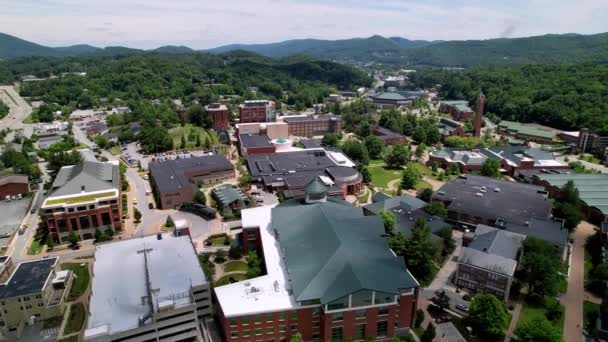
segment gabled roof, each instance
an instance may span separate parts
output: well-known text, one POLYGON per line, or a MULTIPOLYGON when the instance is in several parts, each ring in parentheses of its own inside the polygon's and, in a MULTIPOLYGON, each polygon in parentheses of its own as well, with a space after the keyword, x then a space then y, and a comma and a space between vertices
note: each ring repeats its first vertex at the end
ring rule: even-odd
POLYGON ((505 258, 516 260, 518 252, 527 236, 524 235, 499 229, 481 224, 476 226, 474 240, 470 243, 468 247, 482 251, 491 254, 498 255, 505 258))
POLYGON ((58 173, 52 186, 53 191, 49 197, 62 196, 81 193, 83 188, 88 192, 108 190, 118 189, 119 183, 119 167, 115 164, 107 162, 102 162, 84 161, 77 165, 67 166, 62 167, 58 173))
POLYGON ((514 273, 517 266, 517 261, 512 259, 502 257, 502 256, 491 254, 472 248, 467 247, 463 247, 458 258, 458 262, 470 265, 504 275, 513 276, 514 273))
POLYGON ((370 290, 393 294, 398 294, 401 289, 417 287, 418 283, 406 269, 403 259, 394 255, 391 251, 384 237, 384 228, 381 218, 376 216, 365 217, 360 209, 352 206, 345 202, 329 198, 327 202, 304 205, 299 200, 289 200, 272 209, 272 225, 278 236, 281 248, 284 252, 286 265, 290 276, 293 293, 296 301, 319 300, 324 304, 360 290, 370 290))

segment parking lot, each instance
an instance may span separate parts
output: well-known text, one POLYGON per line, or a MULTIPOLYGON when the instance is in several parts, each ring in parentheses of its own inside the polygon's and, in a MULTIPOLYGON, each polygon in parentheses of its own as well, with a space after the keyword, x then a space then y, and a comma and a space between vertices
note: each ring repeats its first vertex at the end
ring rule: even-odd
POLYGON ((20 200, 4 201, 4 200, 0 202, 0 210, 3 214, 3 218, 0 224, 0 241, 0 246, 3 247, 7 246, 9 241, 9 237, 18 229, 20 224, 25 216, 29 207, 29 204, 32 198, 30 196, 20 200))
POLYGON ((140 148, 137 144, 133 142, 122 146, 122 155, 132 166, 136 166, 138 160, 140 161, 143 169, 148 169, 148 164, 152 161, 164 161, 181 158, 189 158, 195 156, 201 156, 209 154, 201 150, 193 151, 186 150, 182 151, 170 151, 162 153, 157 153, 149 155, 145 155, 141 153, 140 148))

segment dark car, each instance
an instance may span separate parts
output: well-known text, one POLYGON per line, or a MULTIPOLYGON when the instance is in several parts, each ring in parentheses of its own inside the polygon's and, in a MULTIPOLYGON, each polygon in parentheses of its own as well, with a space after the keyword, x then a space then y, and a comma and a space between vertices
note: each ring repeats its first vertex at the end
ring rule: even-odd
POLYGON ((470 301, 472 298, 470 295, 466 294, 462 296, 462 299, 466 301, 470 301))
POLYGON ((198 203, 187 202, 181 205, 179 209, 181 211, 189 212, 196 215, 201 217, 207 220, 213 220, 216 216, 216 210, 214 209, 198 203))

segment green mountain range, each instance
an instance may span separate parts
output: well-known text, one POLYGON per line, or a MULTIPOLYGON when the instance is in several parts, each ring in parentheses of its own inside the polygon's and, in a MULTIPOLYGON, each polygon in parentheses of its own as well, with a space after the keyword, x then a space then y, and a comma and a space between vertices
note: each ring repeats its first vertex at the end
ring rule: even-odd
MULTIPOLYGON (((271 57, 283 57, 297 55, 308 55, 318 58, 346 62, 368 63, 373 62, 390 64, 462 67, 552 63, 578 63, 582 62, 601 63, 608 63, 608 32, 591 35, 569 34, 558 35, 554 34, 522 38, 455 41, 436 41, 410 40, 399 37, 386 38, 377 35, 366 38, 359 38, 336 40, 301 39, 265 44, 236 44, 223 46, 203 51, 213 53, 243 50, 271 57)), ((121 47, 113 47, 99 48, 88 45, 79 45, 55 48, 43 46, 8 35, 0 33, 0 59, 33 56, 74 56, 86 54, 112 55, 140 53, 144 50, 121 47)), ((164 46, 150 51, 162 53, 190 53, 196 50, 183 46, 164 46)))

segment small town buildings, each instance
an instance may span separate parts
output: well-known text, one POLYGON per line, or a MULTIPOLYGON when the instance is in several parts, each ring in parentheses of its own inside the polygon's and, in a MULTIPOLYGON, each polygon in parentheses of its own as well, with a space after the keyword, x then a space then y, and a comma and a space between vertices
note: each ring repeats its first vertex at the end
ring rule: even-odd
POLYGON ((59 271, 59 257, 52 257, 28 261, 18 264, 7 281, 0 285, 0 329, 19 333, 21 329, 30 323, 30 319, 43 320, 63 316, 66 298, 72 283, 72 272, 68 270, 64 271, 59 271))
POLYGON ((455 101, 441 101, 439 105, 439 112, 444 113, 449 113, 455 121, 465 121, 474 118, 475 112, 471 108, 466 100, 457 100, 455 101))
POLYGON ((86 134, 91 137, 96 137, 96 136, 105 134, 105 133, 109 132, 109 128, 107 124, 105 122, 99 121, 92 121, 87 124, 86 129, 86 134))
POLYGON ((444 138, 451 136, 456 136, 463 137, 467 135, 464 129, 464 125, 460 122, 445 118, 440 118, 438 125, 441 136, 444 138))
POLYGON ((566 173, 554 174, 538 173, 532 177, 533 183, 539 185, 544 186, 553 197, 558 197, 562 187, 569 181, 572 181, 578 192, 582 203, 583 211, 588 218, 598 224, 608 218, 608 174, 603 173, 595 174, 584 174, 566 173))
POLYGON ((315 114, 311 115, 301 115, 285 116, 281 119, 288 124, 288 131, 290 136, 304 137, 321 136, 327 133, 334 133, 341 132, 342 128, 342 120, 340 116, 331 114, 315 114))
POLYGON ((489 159, 497 160, 500 164, 501 172, 513 176, 517 170, 566 170, 570 169, 569 165, 556 160, 553 153, 536 148, 532 148, 522 145, 502 145, 504 146, 481 147, 468 149, 454 148, 445 148, 430 152, 428 164, 436 163, 442 168, 447 169, 450 164, 456 164, 462 173, 479 171, 484 162, 489 159))
POLYGON ((234 167, 224 155, 208 155, 198 157, 170 160, 162 162, 153 162, 149 164, 151 178, 150 179, 151 184, 160 208, 165 209, 175 208, 186 202, 191 202, 195 193, 198 189, 197 183, 215 183, 234 178, 235 174, 234 167))
POLYGON ((222 129, 229 129, 229 117, 230 117, 228 108, 224 104, 214 103, 206 106, 205 108, 207 113, 212 121, 212 128, 217 130, 222 129))
POLYGON ((521 248, 527 236, 479 224, 474 233, 466 232, 463 238, 463 246, 458 257, 458 262, 454 282, 458 287, 467 289, 477 293, 490 293, 505 301, 509 298, 510 289, 518 262, 521 248))
POLYGON ((376 126, 373 131, 373 134, 381 140, 386 145, 390 145, 399 144, 407 142, 407 138, 401 134, 390 129, 379 126, 376 126))
POLYGON ((218 313, 225 341, 288 340, 298 332, 304 341, 333 341, 377 339, 387 340, 397 335, 404 335, 412 325, 416 310, 419 284, 406 268, 403 258, 396 256, 390 249, 384 237, 385 232, 381 218, 376 216, 364 216, 362 211, 344 201, 327 197, 323 183, 318 178, 308 184, 305 198, 287 200, 275 207, 263 206, 242 211, 245 245, 255 248, 264 259, 266 274, 244 281, 214 288, 219 307, 218 313))
POLYGON ((284 152, 271 154, 259 154, 247 156, 247 166, 251 174, 253 182, 258 184, 269 191, 283 191, 286 197, 302 197, 304 187, 312 180, 319 177, 328 188, 328 193, 332 196, 344 196, 357 193, 361 190, 362 182, 362 176, 355 168, 355 164, 340 152, 321 149, 309 149, 305 150, 284 152))
POLYGON ((267 100, 249 100, 239 105, 239 123, 264 122, 272 122, 272 112, 275 106, 274 102, 267 100))
POLYGON ((40 137, 51 135, 60 134, 66 132, 70 124, 66 121, 55 121, 51 123, 39 123, 36 127, 36 134, 40 137))
POLYGON ((0 177, 0 200, 4 199, 8 196, 12 197, 20 194, 24 195, 30 192, 29 180, 27 175, 9 175, 0 177))
POLYGON ((264 154, 273 153, 277 150, 274 144, 273 144, 268 136, 264 134, 239 134, 238 138, 239 144, 239 151, 242 156, 246 156, 256 154, 264 154))
POLYGON ((526 124, 504 120, 497 125, 497 132, 509 136, 528 141, 532 141, 540 143, 549 143, 553 142, 561 131, 546 126, 535 124, 526 124))
POLYGON ((156 341, 204 341, 205 319, 211 316, 212 310, 210 286, 200 266, 198 258, 189 236, 177 237, 170 233, 160 234, 118 241, 96 246, 87 324, 83 340, 96 342, 117 341, 125 342, 156 341))
POLYGON ((84 161, 77 165, 65 166, 60 169, 50 189, 50 194, 43 203, 40 209, 51 237, 57 241, 66 242, 71 232, 75 233, 82 239, 92 239, 96 229, 104 230, 108 229, 119 230, 123 228, 121 209, 121 185, 118 162, 100 162, 84 161))

